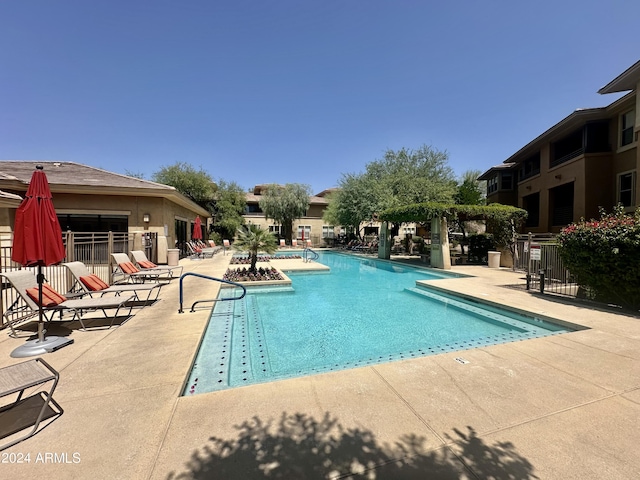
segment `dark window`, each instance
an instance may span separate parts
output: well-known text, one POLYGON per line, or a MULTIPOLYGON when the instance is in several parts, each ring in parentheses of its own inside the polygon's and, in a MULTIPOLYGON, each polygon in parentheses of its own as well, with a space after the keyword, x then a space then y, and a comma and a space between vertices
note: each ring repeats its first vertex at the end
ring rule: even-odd
POLYGON ((507 172, 503 172, 501 178, 501 189, 504 190, 512 190, 513 186, 512 176, 511 172, 505 173, 507 172))
POLYGON ((487 193, 490 194, 496 192, 498 189, 498 177, 497 175, 488 180, 487 185, 487 193))
POLYGON ((553 153, 550 165, 552 167, 558 165, 574 158, 584 153, 583 133, 583 129, 581 128, 553 144, 553 153))
POLYGON ((618 186, 618 203, 622 204, 625 207, 629 207, 633 205, 634 187, 634 172, 631 172, 619 175, 618 186))
POLYGON ((522 164, 519 171, 519 180, 521 181, 527 178, 531 177, 540 173, 540 156, 539 152, 525 160, 522 164))
POLYGON ((588 153, 607 152, 611 150, 609 142, 609 121, 597 121, 595 122, 591 122, 585 125, 585 152, 588 153))
POLYGON ((527 211, 528 213, 525 226, 529 227, 539 227, 540 200, 540 196, 539 192, 523 197, 523 209, 527 211))
POLYGON ((620 145, 623 146, 633 143, 633 134, 635 118, 635 111, 633 110, 628 112, 627 112, 621 116, 621 140, 620 145))
POLYGON ((553 226, 564 226, 570 224, 573 220, 574 188, 574 183, 572 182, 554 188, 549 191, 550 195, 550 203, 552 223, 553 226))
POLYGON ((84 214, 57 214, 62 231, 85 232, 126 232, 128 229, 128 216, 124 215, 106 215, 84 214))
POLYGON ((259 204, 247 204, 245 208, 245 213, 249 214, 252 213, 262 213, 262 211, 259 206, 259 204))

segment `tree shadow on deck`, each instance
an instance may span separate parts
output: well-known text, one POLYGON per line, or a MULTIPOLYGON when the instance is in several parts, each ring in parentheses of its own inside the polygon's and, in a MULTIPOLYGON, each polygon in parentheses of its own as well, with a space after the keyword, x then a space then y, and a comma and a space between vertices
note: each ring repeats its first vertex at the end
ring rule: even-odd
POLYGON ((538 479, 533 473, 534 467, 527 459, 521 456, 510 442, 497 442, 489 446, 478 436, 472 427, 467 427, 467 433, 454 429, 454 436, 446 436, 447 446, 427 447, 427 438, 415 435, 403 436, 392 444, 379 443, 372 431, 360 428, 345 428, 327 412, 321 420, 305 414, 288 414, 284 411, 279 420, 263 420, 256 416, 235 427, 238 431, 238 438, 226 439, 212 436, 204 447, 193 452, 182 473, 172 472, 167 478, 171 480, 186 479, 293 479, 297 480, 312 479, 455 479, 468 478, 504 480, 538 479))

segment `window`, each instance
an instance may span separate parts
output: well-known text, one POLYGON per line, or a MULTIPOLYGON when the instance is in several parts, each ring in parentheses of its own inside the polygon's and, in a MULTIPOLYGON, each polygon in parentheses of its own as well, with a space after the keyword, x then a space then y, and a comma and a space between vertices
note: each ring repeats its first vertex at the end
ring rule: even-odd
POLYGON ((632 207, 634 203, 635 191, 635 172, 627 172, 622 174, 618 175, 618 189, 617 201, 625 207, 632 207))
POLYGON ((496 175, 487 181, 487 193, 490 194, 496 192, 498 189, 498 176, 496 175))
POLYGON ((621 128, 620 147, 625 146, 633 143, 634 128, 635 116, 635 110, 632 110, 621 115, 621 128))
POLYGON ((503 172, 501 178, 501 189, 504 190, 512 190, 513 186, 512 179, 512 175, 509 171, 509 173, 503 172))
POLYGON ((539 152, 534 155, 530 157, 523 162, 519 171, 519 180, 521 181, 527 178, 531 177, 540 173, 540 156, 539 152))
POLYGON ((282 227, 279 225, 270 225, 269 228, 269 232, 277 236, 280 236, 282 227))
POLYGON ((410 234, 411 235, 415 235, 416 229, 415 231, 415 227, 404 227, 403 230, 405 232, 403 232, 405 236, 410 234))
POLYGON ((334 226, 323 226, 322 229, 322 234, 323 238, 335 238, 335 235, 334 226))
POLYGON ((310 239, 311 226, 309 226, 299 225, 297 231, 297 238, 300 239, 304 238, 305 239, 310 239))
POLYGON ((522 197, 523 199, 523 203, 522 208, 526 210, 528 214, 526 221, 526 227, 539 227, 540 205, 540 196, 539 192, 522 197))

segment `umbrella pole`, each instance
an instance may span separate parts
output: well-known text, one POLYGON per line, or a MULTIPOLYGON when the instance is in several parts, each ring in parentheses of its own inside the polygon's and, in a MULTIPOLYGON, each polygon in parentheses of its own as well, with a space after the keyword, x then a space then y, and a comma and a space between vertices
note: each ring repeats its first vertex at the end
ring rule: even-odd
POLYGON ((44 333, 43 310, 42 303, 44 276, 42 272, 42 266, 38 264, 37 280, 39 292, 38 291, 39 305, 39 310, 38 333, 38 342, 44 342, 44 333))

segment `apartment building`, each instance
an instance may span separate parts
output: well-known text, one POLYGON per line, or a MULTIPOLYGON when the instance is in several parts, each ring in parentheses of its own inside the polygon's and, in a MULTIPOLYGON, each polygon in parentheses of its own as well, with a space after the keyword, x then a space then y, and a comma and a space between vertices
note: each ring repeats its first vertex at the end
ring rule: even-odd
POLYGON ((599 90, 601 94, 629 92, 606 107, 576 110, 523 147, 499 165, 492 167, 478 178, 487 181, 487 202, 513 205, 527 210, 529 214, 524 230, 534 233, 558 232, 569 223, 599 216, 598 207, 604 207, 608 212, 617 204, 622 204, 627 211, 633 211, 640 203, 637 191, 637 172, 640 167, 640 157, 637 146, 640 129, 640 100, 637 95, 640 78, 640 62, 637 62, 599 90))

